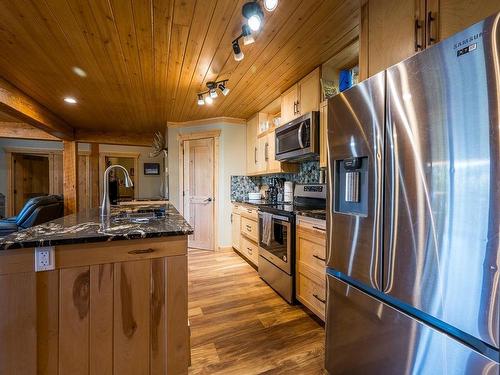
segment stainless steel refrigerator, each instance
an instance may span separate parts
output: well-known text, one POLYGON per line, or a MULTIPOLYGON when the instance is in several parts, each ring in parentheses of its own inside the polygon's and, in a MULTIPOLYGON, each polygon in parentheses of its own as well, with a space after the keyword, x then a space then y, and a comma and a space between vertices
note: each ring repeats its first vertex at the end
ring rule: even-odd
POLYGON ((330 374, 499 374, 500 256, 500 51, 499 13, 330 99, 328 106, 328 147, 329 169, 327 259, 326 368, 330 374))

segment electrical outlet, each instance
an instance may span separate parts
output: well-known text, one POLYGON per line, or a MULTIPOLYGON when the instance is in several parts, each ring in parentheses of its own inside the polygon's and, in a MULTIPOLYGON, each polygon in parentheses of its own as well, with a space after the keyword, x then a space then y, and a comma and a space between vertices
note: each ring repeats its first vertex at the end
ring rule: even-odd
POLYGON ((46 271, 55 269, 55 254, 54 247, 35 247, 35 272, 46 271))

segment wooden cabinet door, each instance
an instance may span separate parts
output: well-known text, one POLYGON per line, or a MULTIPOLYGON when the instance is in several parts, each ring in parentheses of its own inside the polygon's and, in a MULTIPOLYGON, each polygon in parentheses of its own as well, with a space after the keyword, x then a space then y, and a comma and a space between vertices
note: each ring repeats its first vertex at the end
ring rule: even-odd
POLYGON ((487 17, 500 11, 500 2, 496 0, 428 0, 428 11, 431 11, 435 16, 438 26, 439 32, 437 36, 435 34, 435 29, 431 28, 432 35, 442 40, 478 22, 487 17))
POLYGON ((258 116, 255 116, 248 120, 247 125, 247 174, 255 174, 257 171, 257 134, 258 120, 258 116))
POLYGON ((320 106, 320 168, 326 168, 328 163, 327 156, 327 125, 328 117, 327 119, 328 107, 328 101, 323 101, 320 106))
POLYGON ((298 85, 296 84, 289 89, 281 95, 281 120, 280 125, 283 125, 292 120, 298 117, 297 111, 296 104, 298 100, 298 85))
POLYGON ((266 173, 267 170, 268 152, 267 136, 262 136, 257 138, 257 164, 256 173, 260 174, 261 173, 266 173))
POLYGON ((424 23, 425 19, 425 2, 420 0, 370 0, 368 6, 368 74, 371 76, 411 56, 424 47, 425 43, 425 27, 424 23), (420 28, 415 28, 415 22, 419 22, 420 28))
POLYGON ((240 244, 241 230, 240 226, 241 222, 241 217, 240 215, 233 212, 232 215, 232 247, 236 249, 236 250, 240 250, 240 244))
POLYGON ((316 68, 316 69, 303 78, 298 84, 299 93, 298 108, 299 115, 303 115, 309 112, 314 111, 318 111, 320 102, 320 68, 316 68))
POLYGON ((277 173, 281 172, 281 163, 275 159, 275 132, 273 131, 267 135, 268 153, 268 172, 271 173, 277 173))

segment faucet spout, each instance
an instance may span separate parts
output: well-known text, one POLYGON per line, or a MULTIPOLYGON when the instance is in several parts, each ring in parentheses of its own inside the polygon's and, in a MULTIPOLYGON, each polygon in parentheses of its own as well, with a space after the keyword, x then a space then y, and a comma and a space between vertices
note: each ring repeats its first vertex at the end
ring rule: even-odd
POLYGON ((104 173, 103 184, 104 184, 103 189, 103 196, 101 208, 101 218, 105 218, 109 216, 110 212, 109 184, 109 174, 112 169, 117 168, 122 170, 124 174, 125 178, 124 182, 126 187, 133 187, 133 183, 127 170, 127 169, 120 165, 111 165, 106 169, 104 173))

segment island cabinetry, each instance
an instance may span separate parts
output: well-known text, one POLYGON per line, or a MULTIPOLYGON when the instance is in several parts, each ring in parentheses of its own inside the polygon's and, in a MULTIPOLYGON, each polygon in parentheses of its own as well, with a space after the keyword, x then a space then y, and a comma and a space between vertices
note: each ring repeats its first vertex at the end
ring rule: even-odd
POLYGON ((34 249, 4 250, 0 252, 0 345, 0 374, 187 374, 189 357, 187 303, 187 236, 168 237, 100 243, 67 245, 55 247, 56 270, 34 273, 34 249))

